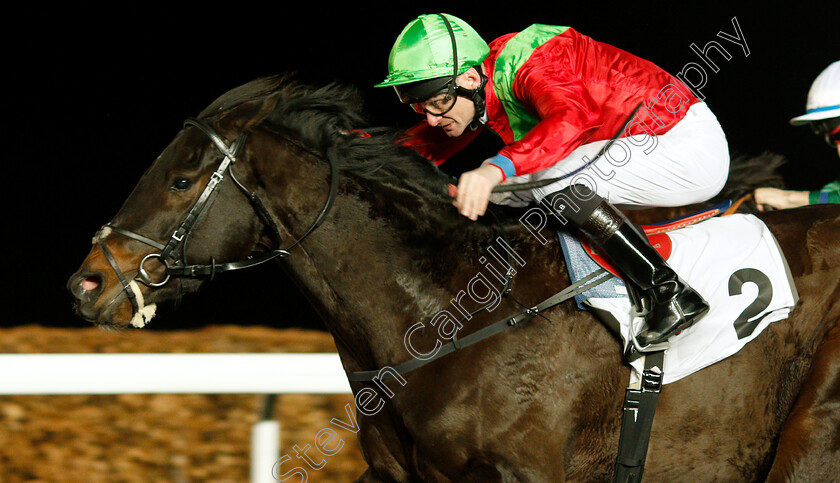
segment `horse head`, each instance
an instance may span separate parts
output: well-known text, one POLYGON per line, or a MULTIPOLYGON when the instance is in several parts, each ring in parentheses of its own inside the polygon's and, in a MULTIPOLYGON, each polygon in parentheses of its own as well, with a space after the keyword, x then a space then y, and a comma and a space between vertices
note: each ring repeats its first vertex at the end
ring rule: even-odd
POLYGON ((261 204, 260 198, 265 196, 265 174, 256 169, 255 149, 247 145, 250 132, 274 106, 277 97, 271 95, 279 81, 275 79, 261 79, 225 93, 194 119, 189 120, 141 178, 114 218, 96 233, 91 250, 77 272, 70 277, 67 287, 75 299, 76 312, 85 319, 105 327, 143 326, 153 317, 156 303, 196 290, 203 281, 223 271, 247 267, 283 253, 278 248, 279 234, 272 218, 261 204))
MULTIPOLYGON (((279 76, 254 80, 221 96, 195 118, 188 119, 181 130, 147 170, 114 218, 96 233, 90 253, 68 283, 79 316, 104 327, 144 326, 154 315, 156 304, 198 289, 202 282, 222 272, 244 268, 286 255, 323 222, 338 194, 338 172, 343 171, 366 187, 342 183, 342 191, 377 193, 386 199, 368 196, 365 201, 372 212, 389 211, 388 227, 402 225, 426 245, 449 229, 440 217, 418 218, 417 213, 429 213, 447 205, 445 176, 423 159, 394 143, 396 133, 388 130, 373 136, 357 129, 364 124, 356 91, 333 85, 315 89, 279 76)), ((451 208, 444 219, 463 223, 451 208)), ((354 218, 359 224, 371 221, 367 217, 354 218)))

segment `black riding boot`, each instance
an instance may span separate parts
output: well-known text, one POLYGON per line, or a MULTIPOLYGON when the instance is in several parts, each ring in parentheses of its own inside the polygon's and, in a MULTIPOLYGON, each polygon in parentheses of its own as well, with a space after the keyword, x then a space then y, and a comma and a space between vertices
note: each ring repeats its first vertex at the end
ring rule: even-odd
POLYGON ((645 317, 646 327, 637 337, 638 344, 645 346, 663 342, 675 333, 691 326, 708 311, 709 305, 701 296, 681 279, 650 244, 645 234, 631 222, 617 209, 582 185, 575 185, 547 197, 562 224, 567 225, 566 220, 571 221, 579 230, 622 274, 632 287, 641 291, 641 296, 647 299, 649 310, 645 317), (586 200, 580 200, 582 194, 586 200))

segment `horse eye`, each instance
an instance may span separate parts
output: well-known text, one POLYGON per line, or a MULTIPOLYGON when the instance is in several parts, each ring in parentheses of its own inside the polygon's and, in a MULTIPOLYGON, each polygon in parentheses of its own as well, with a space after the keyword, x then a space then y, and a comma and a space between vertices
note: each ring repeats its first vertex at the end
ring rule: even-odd
POLYGON ((171 190, 176 191, 183 191, 187 189, 191 186, 192 182, 190 179, 181 177, 176 179, 172 185, 171 190))

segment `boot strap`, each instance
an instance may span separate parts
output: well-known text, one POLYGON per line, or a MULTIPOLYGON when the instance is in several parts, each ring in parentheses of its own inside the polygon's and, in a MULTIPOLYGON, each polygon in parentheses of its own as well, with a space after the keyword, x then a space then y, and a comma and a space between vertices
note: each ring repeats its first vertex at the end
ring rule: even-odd
POLYGON ((612 236, 625 223, 626 219, 624 215, 617 209, 604 200, 591 214, 584 223, 580 226, 580 230, 597 246, 602 246, 604 242, 612 236))

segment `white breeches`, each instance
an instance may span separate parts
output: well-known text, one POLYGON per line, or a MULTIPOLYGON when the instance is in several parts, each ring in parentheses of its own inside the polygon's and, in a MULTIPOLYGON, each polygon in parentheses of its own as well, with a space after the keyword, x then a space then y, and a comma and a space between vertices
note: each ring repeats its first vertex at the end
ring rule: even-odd
POLYGON ((644 135, 618 138, 602 156, 593 162, 599 152, 609 141, 599 141, 580 146, 565 159, 550 167, 536 173, 508 178, 505 183, 519 183, 559 177, 563 179, 544 187, 507 194, 492 195, 491 201, 502 204, 521 205, 540 200, 547 195, 572 184, 584 184, 614 205, 625 208, 667 206, 681 206, 705 201, 717 194, 727 180, 730 160, 727 141, 718 120, 704 102, 691 105, 684 119, 663 135, 644 135))

